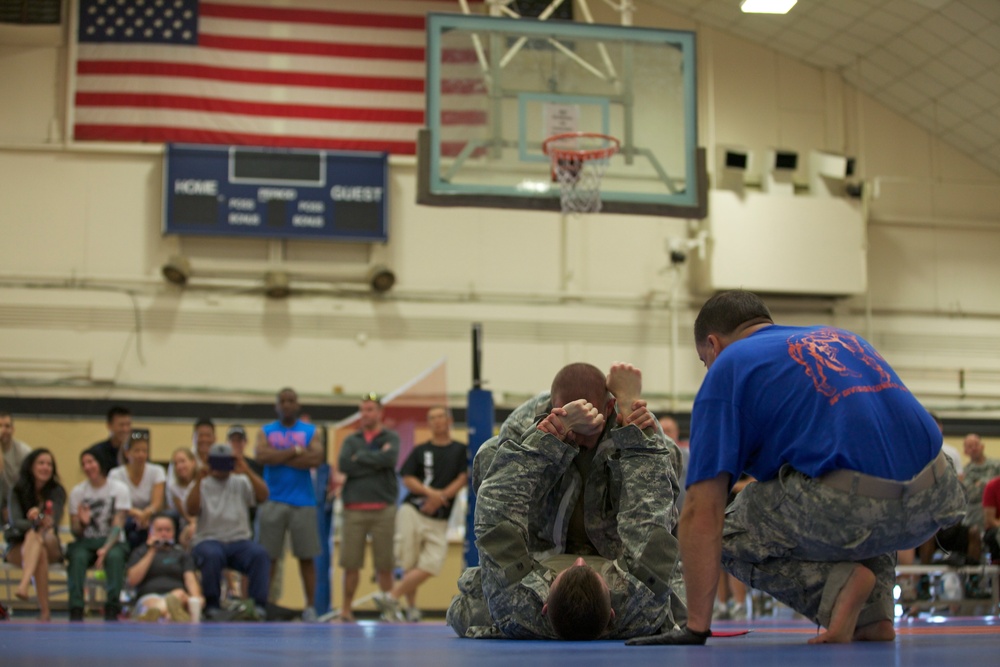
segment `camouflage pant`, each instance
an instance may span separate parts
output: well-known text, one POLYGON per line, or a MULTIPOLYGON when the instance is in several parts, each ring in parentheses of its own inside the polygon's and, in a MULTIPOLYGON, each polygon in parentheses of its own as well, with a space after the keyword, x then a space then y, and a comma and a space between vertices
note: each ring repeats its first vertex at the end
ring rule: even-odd
POLYGON ((453 599, 447 611, 446 622, 456 633, 459 637, 478 638, 504 638, 494 625, 482 589, 482 582, 481 571, 479 567, 472 567, 465 570, 458 581, 459 592, 453 599))
POLYGON ((940 529, 958 522, 965 511, 964 493, 950 464, 940 478, 929 489, 895 500, 870 498, 833 489, 785 465, 774 480, 749 484, 727 509, 723 537, 723 564, 725 569, 747 585, 766 592, 823 627, 828 627, 835 600, 856 562, 868 567, 876 576, 876 584, 859 617, 858 627, 893 617, 893 598, 895 551, 918 546, 940 529))

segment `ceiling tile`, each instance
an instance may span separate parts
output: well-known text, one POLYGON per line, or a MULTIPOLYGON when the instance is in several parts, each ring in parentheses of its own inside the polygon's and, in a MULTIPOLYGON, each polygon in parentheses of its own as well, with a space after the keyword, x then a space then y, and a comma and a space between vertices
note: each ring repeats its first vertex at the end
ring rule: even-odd
POLYGON ((882 86, 887 85, 896 78, 892 73, 886 71, 875 62, 866 59, 860 62, 860 75, 862 79, 872 83, 876 86, 882 86))
POLYGON ((977 128, 985 135, 990 137, 994 141, 1000 138, 1000 120, 993 113, 985 113, 972 119, 970 123, 977 128))
POLYGON ((883 28, 893 34, 899 34, 905 27, 914 22, 912 17, 901 16, 880 10, 875 10, 865 16, 864 20, 869 23, 883 28))
POLYGON ((927 97, 932 98, 936 98, 948 90, 950 86, 940 81, 929 74, 924 70, 916 70, 907 75, 907 81, 927 97))
POLYGON ((850 26, 849 32, 858 38, 864 40, 873 45, 877 45, 882 43, 895 35, 899 31, 890 30, 874 24, 863 19, 850 26))
POLYGON ((960 94, 966 97, 979 106, 984 109, 991 109, 1000 104, 1000 89, 989 89, 973 81, 965 81, 956 86, 955 91, 960 94))
POLYGON ((959 49, 954 49, 945 52, 939 56, 941 61, 960 72, 965 77, 969 77, 974 76, 988 68, 987 66, 968 55, 963 51, 959 49))
POLYGON ((884 45, 885 49, 915 67, 928 60, 931 56, 919 45, 903 37, 898 37, 891 40, 884 45))
POLYGON ((984 18, 982 14, 972 9, 961 2, 952 2, 944 10, 949 19, 950 19, 968 31, 973 32, 977 31, 982 25, 984 18))
POLYGON ((957 45, 963 40, 969 36, 970 32, 965 30, 949 19, 940 14, 932 14, 922 22, 923 26, 947 43, 957 45))
POLYGON ((953 90, 942 96, 939 100, 941 105, 953 111, 962 119, 966 121, 982 112, 982 107, 971 99, 953 90))
POLYGON ((873 4, 879 4, 881 8, 899 18, 913 22, 921 20, 929 14, 931 9, 913 0, 889 0, 873 4))
POLYGON ((886 87, 886 91, 905 103, 907 110, 921 106, 927 97, 924 93, 908 83, 904 81, 898 81, 886 87))
MULTIPOLYGON (((1000 24, 986 24, 976 33, 978 37, 988 44, 996 45, 1000 44, 1000 24)), ((997 2, 998 7, 1000 7, 1000 2, 997 2)))
POLYGON ((978 37, 971 37, 963 42, 958 49, 983 65, 987 68, 992 68, 1000 62, 1000 43, 989 44, 978 37))
POLYGON ((914 25, 907 30, 905 34, 906 38, 919 46, 930 55, 935 55, 941 53, 952 46, 921 25, 914 25))
POLYGON ((1000 3, 995 0, 963 0, 960 4, 964 5, 977 12, 987 19, 993 21, 1000 21, 1000 3))
POLYGON ((965 78, 962 74, 953 68, 939 60, 930 60, 922 65, 920 70, 950 88, 965 78))
POLYGON ((882 47, 871 52, 865 56, 865 60, 875 63, 880 67, 896 77, 902 76, 914 68, 914 64, 908 62, 889 52, 882 47))
POLYGON ((836 30, 840 30, 848 27, 856 21, 857 17, 841 10, 840 11, 839 2, 836 8, 829 5, 817 5, 810 14, 811 18, 829 28, 836 30))

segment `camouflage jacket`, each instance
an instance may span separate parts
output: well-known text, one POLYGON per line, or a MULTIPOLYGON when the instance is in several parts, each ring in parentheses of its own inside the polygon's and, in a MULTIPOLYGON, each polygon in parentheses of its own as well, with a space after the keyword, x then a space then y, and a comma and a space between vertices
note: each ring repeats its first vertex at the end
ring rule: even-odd
MULTIPOLYGON (((685 613, 676 539, 669 533, 676 520, 677 469, 675 459, 666 440, 658 430, 610 426, 598 446, 586 489, 585 506, 586 530, 599 555, 613 561, 607 577, 615 615, 609 638, 619 638, 653 634, 666 625, 670 629, 685 613)), ((556 638, 550 624, 541 611, 555 574, 539 562, 544 556, 562 552, 570 514, 580 490, 580 475, 572 463, 580 449, 532 428, 521 440, 509 439, 493 446, 479 471, 475 529, 481 562, 482 589, 496 631, 508 638, 556 638)))

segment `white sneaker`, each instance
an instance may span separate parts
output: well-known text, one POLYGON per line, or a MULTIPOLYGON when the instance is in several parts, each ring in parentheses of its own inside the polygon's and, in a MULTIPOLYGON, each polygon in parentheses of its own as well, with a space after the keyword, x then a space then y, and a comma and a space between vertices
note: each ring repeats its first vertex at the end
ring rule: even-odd
POLYGON ((316 611, 313 607, 306 607, 303 611, 301 617, 301 621, 309 623, 315 623, 318 619, 316 611))
POLYGON ((411 607, 406 610, 406 621, 413 623, 419 623, 422 619, 422 615, 420 609, 413 607, 411 607))
POLYGON ((730 611, 729 615, 732 620, 745 620, 747 617, 747 611, 744 604, 735 603, 730 611))
POLYGON ((381 620, 390 623, 401 622, 405 620, 398 601, 387 593, 379 593, 372 596, 373 601, 380 613, 381 620))

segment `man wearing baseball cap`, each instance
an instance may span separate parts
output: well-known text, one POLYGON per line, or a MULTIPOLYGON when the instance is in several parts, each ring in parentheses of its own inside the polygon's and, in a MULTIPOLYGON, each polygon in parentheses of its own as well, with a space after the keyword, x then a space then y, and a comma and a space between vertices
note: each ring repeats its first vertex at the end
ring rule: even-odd
POLYGON ((253 535, 247 509, 268 500, 268 488, 259 477, 251 473, 242 457, 235 456, 232 447, 226 443, 212 445, 209 451, 208 466, 201 469, 197 481, 186 501, 188 513, 198 518, 193 550, 196 566, 201 570, 201 580, 205 601, 205 613, 208 620, 219 613, 223 569, 233 569, 246 574, 249 580, 249 594, 257 608, 259 617, 264 618, 270 580, 270 559, 262 546, 251 539, 253 535))

